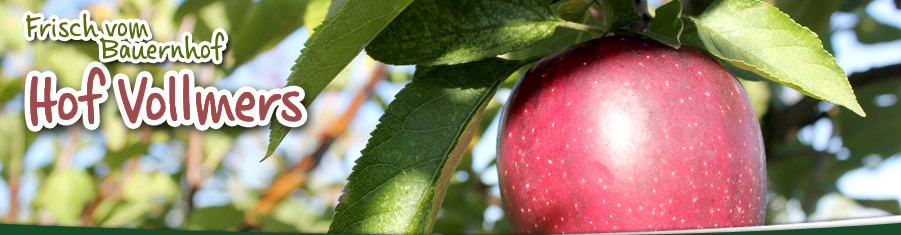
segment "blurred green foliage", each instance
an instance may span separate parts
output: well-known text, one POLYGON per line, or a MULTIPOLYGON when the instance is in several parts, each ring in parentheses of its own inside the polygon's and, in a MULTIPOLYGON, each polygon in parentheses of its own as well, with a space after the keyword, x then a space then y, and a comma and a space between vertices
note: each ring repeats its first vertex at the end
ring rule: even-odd
MULTIPOLYGON (((61 87, 78 87, 84 67, 96 58, 96 44, 89 42, 25 42, 19 18, 24 11, 40 12, 48 2, 28 0, 0 1, 0 40, 0 174, 8 190, 17 194, 7 195, 6 210, 13 213, 0 215, 7 223, 238 231, 327 232, 343 183, 316 185, 309 179, 331 174, 333 178, 346 179, 348 172, 317 168, 307 174, 308 182, 296 189, 269 214, 254 214, 254 208, 274 178, 288 171, 303 156, 280 156, 248 167, 263 169, 268 178, 262 187, 240 184, 242 161, 236 160, 246 146, 238 146, 241 137, 253 139, 262 150, 266 148, 266 135, 250 129, 232 128, 197 132, 189 128, 145 127, 134 130, 125 127, 114 103, 108 102, 101 107, 102 124, 97 131, 88 131, 77 125, 32 133, 23 126, 24 115, 20 107, 24 73, 31 70, 49 70, 57 73, 61 87), (49 137, 51 144, 40 145, 54 154, 53 163, 41 166, 30 165, 24 157, 27 151, 44 151, 32 147, 39 135, 49 137), (84 167, 73 163, 73 157, 94 145, 101 145, 102 160, 84 167), (227 194, 228 200, 203 206, 196 205, 211 190, 227 194), (146 161, 171 159, 178 162, 173 169, 147 167, 146 161), (154 146, 166 146, 165 159, 152 158, 154 146)), ((809 220, 814 213, 821 198, 843 197, 836 183, 841 176, 854 169, 873 169, 869 159, 885 159, 901 152, 901 105, 895 104, 901 93, 901 77, 874 76, 873 81, 854 87, 860 103, 869 115, 867 119, 816 101, 805 115, 814 116, 792 125, 778 125, 785 134, 767 139, 769 177, 771 196, 768 223, 785 223, 794 206, 803 211, 802 220, 809 220), (822 121, 832 127, 832 132, 822 134, 841 141, 839 147, 817 148, 801 135, 822 121)), ((172 0, 122 0, 114 4, 100 3, 79 6, 90 10, 96 19, 136 18, 149 20, 156 41, 174 41, 181 32, 191 32, 201 41, 216 28, 224 28, 230 36, 226 62, 220 65, 204 64, 107 64, 112 73, 136 74, 145 70, 157 75, 162 71, 188 68, 203 74, 198 85, 207 85, 229 76, 297 31, 308 35, 344 1, 338 0, 279 1, 275 0, 186 0, 179 4, 172 0)), ((472 150, 461 159, 445 197, 433 233, 497 233, 510 232, 506 220, 493 209, 502 205, 491 177, 493 160, 486 169, 474 169, 472 150)), ((831 37, 838 31, 853 31, 860 43, 873 44, 898 41, 901 37, 899 25, 883 22, 866 11, 870 1, 856 0, 803 1, 772 0, 774 4, 799 22, 815 31, 834 54, 831 37), (850 28, 836 27, 830 16, 835 12, 855 16, 857 20, 850 28)), ((786 88, 767 82, 744 82, 766 131, 776 123, 788 122, 781 115, 803 103, 784 98, 786 88)), ((357 137, 368 138, 369 128, 350 128, 327 153, 323 164, 344 164, 360 150, 350 148, 357 137)), ((308 127, 295 130, 312 142, 345 105, 324 97, 324 112, 314 112, 308 127)), ((368 66, 348 66, 323 93, 323 97, 351 93, 360 86, 350 76, 371 73, 368 66)), ((485 110, 473 142, 496 138, 496 134, 487 131, 501 109, 500 99, 494 99, 485 110)), ((600 36, 568 29, 558 29, 538 50, 561 50, 560 38, 581 41, 600 36)), ((897 200, 848 199, 847 203, 864 208, 876 208, 891 214, 900 214, 897 200)), ((378 88, 401 86, 411 80, 410 72, 397 68, 378 88)), ((685 14, 698 14, 710 1, 684 0, 685 14)), ((389 98, 375 93, 370 104, 384 111, 389 98)), ((500 85, 502 91, 510 91, 525 68, 500 85)), ((539 53, 523 50, 504 55, 509 58, 526 58, 539 53)), ((581 21, 587 24, 600 24, 594 17, 581 21)), ((855 215, 840 213, 835 219, 855 215)), ((266 69, 285 70, 289 68, 272 67, 266 69)), ((259 160, 259 154, 247 157, 259 160)))

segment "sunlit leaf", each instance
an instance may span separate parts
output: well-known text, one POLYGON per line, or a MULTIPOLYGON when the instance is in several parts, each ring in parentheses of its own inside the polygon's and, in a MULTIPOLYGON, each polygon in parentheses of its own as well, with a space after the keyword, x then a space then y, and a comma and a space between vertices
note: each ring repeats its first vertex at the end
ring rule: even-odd
MULTIPOLYGON (((557 27, 551 35, 546 38, 539 41, 524 49, 505 54, 503 58, 519 60, 533 60, 564 49, 568 47, 582 43, 589 40, 601 37, 602 35, 598 33, 562 27, 557 27)), ((602 23, 597 19, 587 10, 583 10, 580 12, 567 13, 572 21, 583 24, 592 25, 599 25, 602 23)), ((574 0, 563 3, 558 11, 563 11, 564 6, 573 2, 578 2, 583 0, 574 0)))
POLYGON ((812 97, 841 105, 864 117, 866 115, 858 103, 845 74, 834 58, 824 49, 816 34, 792 21, 788 16, 769 4, 758 1, 722 0, 711 5, 706 12, 693 20, 696 23, 699 35, 708 51, 740 68, 757 73, 769 79, 783 84, 812 97))
POLYGON ((828 34, 830 23, 830 18, 834 12, 838 10, 841 4, 841 0, 767 0, 780 10, 790 16, 797 23, 808 28, 815 33, 820 36, 820 40, 824 40, 823 36, 828 34))

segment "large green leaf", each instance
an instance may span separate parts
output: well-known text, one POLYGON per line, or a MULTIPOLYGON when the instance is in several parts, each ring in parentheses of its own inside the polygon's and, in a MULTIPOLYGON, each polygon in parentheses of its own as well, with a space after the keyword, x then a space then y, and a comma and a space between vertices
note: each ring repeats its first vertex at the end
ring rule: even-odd
MULTIPOLYGON (((599 33, 563 27, 559 27, 548 37, 539 41, 524 49, 505 54, 503 58, 519 60, 533 60, 564 49, 568 47, 582 43, 589 40, 604 36, 599 33)), ((567 4, 574 4, 574 2, 579 2, 584 0, 572 0, 562 4, 558 9, 559 14, 567 14, 570 21, 588 25, 599 25, 602 23, 588 11, 584 9, 580 12, 576 10, 564 8, 575 6, 567 6, 567 4), (569 13, 563 13, 569 11, 569 13)))
POLYGON ((234 43, 228 43, 232 46, 231 51, 233 53, 235 61, 233 66, 236 67, 250 60, 263 51, 272 47, 303 25, 303 14, 309 1, 305 0, 294 0, 290 1, 274 0, 262 0, 253 4, 240 29, 233 37, 234 43))
MULTIPOLYGON (((335 15, 326 19, 315 31, 307 41, 303 50, 292 69, 287 86, 298 86, 304 89, 305 95, 302 104, 307 107, 347 64, 351 62, 376 35, 410 4, 414 0, 382 0, 378 1, 366 0, 348 0, 335 15)), ((270 139, 265 158, 271 155, 290 129, 277 122, 272 122, 270 126, 270 139)))
POLYGON ((789 16, 770 5, 759 1, 724 0, 713 3, 701 16, 692 19, 696 24, 699 35, 708 51, 738 67, 757 73, 769 79, 783 84, 814 98, 831 102, 845 107, 862 116, 866 115, 858 103, 845 74, 836 61, 823 47, 816 34, 794 22, 789 16))
POLYGON ((823 43, 824 49, 831 53, 835 53, 831 41, 832 32, 830 29, 831 15, 841 7, 841 0, 766 0, 787 14, 799 24, 808 28, 812 31, 817 34, 820 39, 823 43))
MULTIPOLYGON (((813 32, 821 36, 828 35, 831 15, 841 7, 841 0, 766 0, 782 11, 787 14, 795 21, 799 24, 809 28, 813 32)), ((820 40, 825 40, 822 36, 820 40)))
POLYGON ((474 61, 521 49, 551 35, 556 25, 562 21, 555 16, 555 12, 549 8, 549 0, 452 0, 448 1, 416 1, 383 31, 373 41, 366 49, 367 53, 375 59, 390 64, 410 64, 427 65, 456 64, 474 61))
POLYGON ((337 207, 330 229, 330 233, 429 233, 453 172, 475 130, 482 111, 501 81, 520 66, 519 62, 495 59, 457 65, 432 67, 421 67, 417 70, 412 82, 399 92, 382 117, 356 164, 337 207))
POLYGON ((248 9, 250 9, 254 3, 252 0, 226 0, 225 3, 225 9, 228 20, 231 26, 231 30, 227 32, 233 33, 242 30, 243 25, 245 20, 249 14, 248 9))
MULTIPOLYGON (((717 57, 715 59, 734 76, 741 79, 752 81, 768 81, 768 79, 763 77, 760 75, 755 73, 738 67, 717 57)), ((694 24, 685 26, 680 38, 681 42, 687 45, 693 46, 699 48, 705 48, 705 44, 701 40, 696 27, 694 24)))
POLYGON ((678 49, 681 45, 680 39, 683 29, 683 24, 681 17, 682 7, 680 1, 670 1, 670 2, 659 7, 655 11, 655 17, 650 22, 643 35, 644 35, 652 39, 678 49))

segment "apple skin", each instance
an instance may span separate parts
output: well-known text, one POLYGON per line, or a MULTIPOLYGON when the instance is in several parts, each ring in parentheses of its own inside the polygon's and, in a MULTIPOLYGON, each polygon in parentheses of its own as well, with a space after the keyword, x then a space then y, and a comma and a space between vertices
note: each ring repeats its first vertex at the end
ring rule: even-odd
POLYGON ((507 217, 515 233, 575 233, 672 230, 761 225, 764 221, 766 206, 766 177, 764 147, 757 118, 748 98, 740 83, 705 52, 686 46, 678 50, 650 40, 627 37, 609 37, 590 41, 543 59, 524 75, 505 106, 498 141, 498 170, 501 193, 507 217))

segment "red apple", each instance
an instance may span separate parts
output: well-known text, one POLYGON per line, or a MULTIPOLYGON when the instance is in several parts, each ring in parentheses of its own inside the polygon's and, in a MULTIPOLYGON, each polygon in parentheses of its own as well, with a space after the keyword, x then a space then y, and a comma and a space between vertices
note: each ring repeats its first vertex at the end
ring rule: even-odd
POLYGON ((612 37, 598 39, 545 58, 525 74, 506 105, 499 134, 498 174, 505 210, 514 232, 555 233, 674 230, 758 225, 764 222, 766 199, 765 155, 758 121, 747 96, 739 82, 705 52, 685 46, 677 50, 650 40, 626 37, 612 37))

